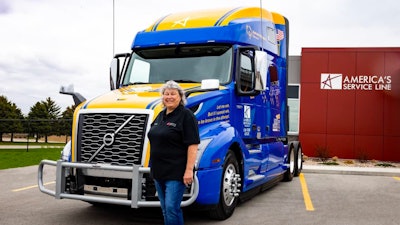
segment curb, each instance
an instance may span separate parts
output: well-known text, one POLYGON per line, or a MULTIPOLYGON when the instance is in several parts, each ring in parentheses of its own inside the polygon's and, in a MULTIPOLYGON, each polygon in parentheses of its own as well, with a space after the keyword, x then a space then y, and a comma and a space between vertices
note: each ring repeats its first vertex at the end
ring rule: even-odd
POLYGON ((380 176, 400 176, 400 168, 386 168, 364 167, 356 167, 334 166, 321 166, 307 165, 303 165, 302 173, 310 173, 329 174, 333 174, 354 175, 359 175, 380 176))

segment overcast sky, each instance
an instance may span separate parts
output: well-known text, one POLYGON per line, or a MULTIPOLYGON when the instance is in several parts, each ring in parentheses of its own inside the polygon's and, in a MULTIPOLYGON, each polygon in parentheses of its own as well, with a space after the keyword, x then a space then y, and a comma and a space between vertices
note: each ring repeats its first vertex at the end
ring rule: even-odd
MULTIPOLYGON (((230 6, 260 6, 260 0, 139 0, 114 0, 115 35, 113 39, 113 0, 0 0, 0 94, 5 96, 19 107, 26 116, 35 103, 50 97, 64 110, 68 106, 73 104, 72 97, 58 94, 60 86, 73 84, 76 91, 89 99, 109 91, 108 72, 113 53, 129 52, 135 33, 148 27, 160 17, 174 12, 230 6)), ((400 47, 400 0, 393 0, 263 0, 262 4, 264 8, 281 13, 290 20, 290 55, 301 55, 301 47, 400 47)))

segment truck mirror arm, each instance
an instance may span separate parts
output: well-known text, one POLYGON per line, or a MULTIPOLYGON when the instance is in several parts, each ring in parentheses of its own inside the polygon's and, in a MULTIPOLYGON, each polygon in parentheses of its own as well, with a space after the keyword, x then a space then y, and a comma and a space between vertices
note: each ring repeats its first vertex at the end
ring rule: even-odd
POLYGON ((78 105, 83 102, 86 101, 86 98, 84 97, 79 93, 75 92, 72 90, 67 90, 63 85, 60 89, 59 93, 62 94, 71 95, 73 98, 75 105, 78 105))

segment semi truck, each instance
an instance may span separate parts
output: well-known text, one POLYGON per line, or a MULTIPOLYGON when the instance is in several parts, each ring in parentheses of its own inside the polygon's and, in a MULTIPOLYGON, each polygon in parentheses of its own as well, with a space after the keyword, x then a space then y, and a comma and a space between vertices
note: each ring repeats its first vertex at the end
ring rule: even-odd
POLYGON ((116 54, 110 65, 110 92, 87 101, 82 95, 67 88, 61 88, 60 93, 72 95, 77 106, 74 113, 71 140, 65 146, 59 161, 41 160, 38 169, 38 183, 40 191, 53 196, 57 199, 74 199, 96 204, 117 204, 135 208, 160 206, 150 173, 150 145, 147 135, 151 122, 162 109, 160 89, 165 82, 171 80, 178 82, 185 91, 187 106, 197 118, 201 141, 198 148, 193 184, 187 187, 181 206, 207 210, 211 218, 222 220, 230 217, 238 203, 248 199, 282 181, 290 181, 301 172, 303 160, 301 145, 298 141, 288 141, 288 118, 289 108, 287 102, 289 24, 287 18, 280 14, 258 7, 239 7, 176 13, 162 17, 146 29, 137 33, 133 40, 130 53, 116 54), (56 179, 54 189, 44 185, 45 167, 55 167, 56 179))

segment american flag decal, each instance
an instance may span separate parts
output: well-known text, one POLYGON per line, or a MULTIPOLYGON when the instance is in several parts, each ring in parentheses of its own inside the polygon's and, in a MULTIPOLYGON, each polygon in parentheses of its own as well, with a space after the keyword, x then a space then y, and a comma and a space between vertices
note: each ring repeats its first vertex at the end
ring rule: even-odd
POLYGON ((277 36, 276 34, 277 41, 282 41, 280 40, 284 39, 284 32, 283 31, 278 29, 277 32, 277 36))

